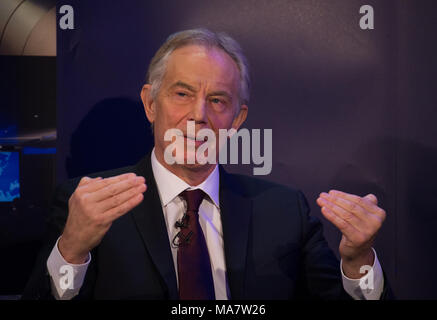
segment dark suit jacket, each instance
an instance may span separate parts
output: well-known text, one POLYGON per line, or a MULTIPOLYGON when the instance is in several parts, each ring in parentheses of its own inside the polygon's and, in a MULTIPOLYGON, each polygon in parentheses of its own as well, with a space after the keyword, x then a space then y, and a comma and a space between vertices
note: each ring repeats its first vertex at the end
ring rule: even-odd
MULTIPOLYGON (((228 174, 220 167, 220 204, 228 282, 231 299, 350 299, 343 289, 339 263, 323 236, 321 223, 314 217, 309 216, 309 207, 303 194, 297 190, 246 176, 228 174)), ((92 252, 92 258, 84 282, 77 299, 178 299, 176 276, 161 204, 151 166, 151 159, 149 154, 136 165, 92 175, 106 177, 132 172, 145 177, 148 188, 140 205, 115 221, 99 245, 92 252)), ((52 299, 46 261, 57 239, 62 232, 68 213, 68 201, 80 179, 73 179, 59 187, 55 195, 46 247, 42 249, 32 275, 23 294, 23 299, 52 299)), ((387 297, 387 284, 382 297, 387 297)))

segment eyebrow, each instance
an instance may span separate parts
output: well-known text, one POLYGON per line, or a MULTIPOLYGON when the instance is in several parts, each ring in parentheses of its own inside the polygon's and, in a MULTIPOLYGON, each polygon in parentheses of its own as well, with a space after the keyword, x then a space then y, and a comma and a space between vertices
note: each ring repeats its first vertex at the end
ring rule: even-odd
POLYGON ((208 96, 223 96, 228 98, 228 99, 232 100, 232 95, 225 91, 215 91, 210 93, 209 92, 208 96))
POLYGON ((181 81, 177 81, 177 82, 171 85, 170 88, 171 89, 175 88, 176 87, 181 87, 193 92, 196 92, 196 89, 192 86, 186 83, 181 81))
MULTIPOLYGON (((182 81, 178 81, 176 82, 170 86, 170 90, 177 87, 181 87, 193 92, 197 92, 197 90, 192 86, 182 81)), ((214 91, 208 94, 208 96, 222 96, 226 97, 231 100, 232 100, 232 95, 226 91, 222 91, 224 90, 220 91, 214 91)))

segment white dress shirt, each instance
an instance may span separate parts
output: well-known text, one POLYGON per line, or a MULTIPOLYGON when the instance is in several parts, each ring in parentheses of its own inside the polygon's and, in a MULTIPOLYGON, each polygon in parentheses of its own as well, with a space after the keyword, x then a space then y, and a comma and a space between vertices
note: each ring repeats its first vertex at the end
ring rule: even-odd
MULTIPOLYGON (((158 190, 165 220, 174 263, 175 272, 177 277, 177 247, 172 246, 172 241, 178 230, 174 226, 176 221, 182 218, 186 207, 185 201, 179 195, 182 191, 187 190, 202 189, 208 196, 203 199, 199 209, 199 222, 204 234, 209 253, 215 292, 216 300, 226 300, 231 298, 226 273, 226 265, 224 253, 223 237, 219 201, 219 171, 217 166, 205 180, 197 186, 191 186, 163 166, 157 159, 153 149, 151 157, 152 169, 158 190)), ((91 260, 90 253, 86 262, 80 265, 70 264, 64 260, 58 249, 57 242, 52 251, 47 261, 47 266, 52 282, 52 292, 56 299, 70 299, 77 295, 83 283, 88 266, 91 260), (63 275, 59 269, 64 265, 72 266, 74 273, 73 289, 62 289, 60 283, 63 275)), ((383 272, 374 249, 375 260, 371 270, 360 279, 349 279, 343 273, 341 261, 340 267, 345 291, 355 299, 375 300, 380 298, 384 285, 383 272), (366 289, 361 289, 360 283, 370 283, 374 284, 372 290, 366 289)))
POLYGON ((153 149, 151 158, 152 168, 162 206, 170 243, 176 275, 178 278, 177 269, 177 248, 171 242, 179 230, 174 227, 176 221, 181 219, 185 211, 186 205, 185 201, 178 195, 185 190, 201 189, 209 196, 204 198, 199 207, 199 222, 203 232, 208 249, 210 259, 215 292, 215 296, 217 300, 226 300, 229 298, 227 285, 222 228, 219 205, 219 174, 218 165, 202 183, 197 186, 193 187, 172 173, 158 162, 153 149))

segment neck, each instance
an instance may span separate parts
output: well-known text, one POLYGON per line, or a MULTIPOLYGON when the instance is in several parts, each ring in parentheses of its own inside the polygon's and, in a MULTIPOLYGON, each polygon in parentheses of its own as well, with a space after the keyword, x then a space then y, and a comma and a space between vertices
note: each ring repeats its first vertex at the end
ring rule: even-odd
POLYGON ((155 147, 155 155, 159 163, 171 172, 177 176, 191 186, 196 186, 200 184, 207 179, 207 178, 212 172, 215 168, 216 164, 207 164, 203 165, 197 164, 192 165, 184 164, 176 164, 171 165, 167 164, 164 158, 163 153, 157 152, 155 147))

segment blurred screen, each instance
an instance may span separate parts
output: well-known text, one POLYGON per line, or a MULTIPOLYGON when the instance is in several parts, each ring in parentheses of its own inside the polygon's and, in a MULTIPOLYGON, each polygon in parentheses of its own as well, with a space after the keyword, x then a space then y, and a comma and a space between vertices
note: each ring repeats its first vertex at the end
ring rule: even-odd
POLYGON ((19 169, 19 152, 0 152, 0 202, 12 202, 16 198, 20 197, 19 169))

